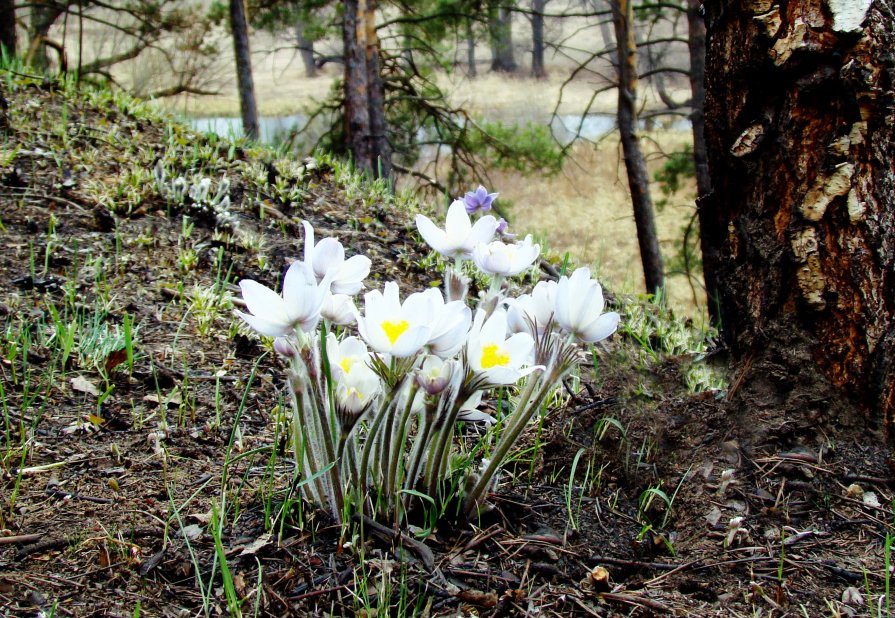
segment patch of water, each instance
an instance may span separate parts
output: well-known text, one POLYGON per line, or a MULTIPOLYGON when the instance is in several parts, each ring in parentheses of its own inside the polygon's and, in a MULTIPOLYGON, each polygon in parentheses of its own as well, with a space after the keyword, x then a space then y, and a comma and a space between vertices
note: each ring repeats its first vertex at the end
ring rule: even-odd
MULTIPOLYGON (((551 120, 547 117, 533 121, 549 124, 554 135, 561 144, 568 144, 576 135, 589 140, 596 140, 615 130, 616 118, 614 114, 600 113, 583 116, 574 114, 559 115, 551 120)), ((261 142, 271 144, 303 126, 307 121, 307 116, 302 113, 285 116, 263 116, 259 118, 261 142)), ((193 128, 199 131, 213 133, 223 137, 234 137, 242 134, 242 123, 240 118, 230 117, 191 117, 187 120, 193 128)), ((677 130, 689 130, 691 126, 689 119, 674 116, 673 120, 660 123, 666 128, 677 130)), ((489 118, 488 120, 499 120, 506 123, 516 119, 498 118, 489 118)), ((645 128, 648 121, 640 120, 640 128, 645 128)), ((419 134, 418 139, 425 139, 425 134, 419 134)))

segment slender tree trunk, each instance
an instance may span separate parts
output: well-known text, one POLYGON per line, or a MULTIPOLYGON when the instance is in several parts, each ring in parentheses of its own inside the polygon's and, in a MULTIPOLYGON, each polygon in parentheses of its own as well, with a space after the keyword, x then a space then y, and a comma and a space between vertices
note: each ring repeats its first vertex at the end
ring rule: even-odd
POLYGON ((243 130, 244 135, 250 139, 259 139, 259 122, 253 82, 246 10, 244 0, 230 0, 229 5, 235 60, 243 130))
POLYGON ((477 74, 476 59, 475 49, 476 45, 475 35, 473 29, 473 23, 471 19, 466 19, 466 31, 467 53, 467 75, 474 78, 477 74))
POLYGON ((31 7, 31 12, 29 26, 29 51, 28 56, 32 64, 39 69, 46 69, 49 64, 49 58, 47 52, 47 46, 44 42, 47 38, 51 27, 63 12, 60 6, 50 2, 40 0, 36 0, 31 7))
POLYGON ((700 229, 703 272, 710 321, 715 326, 719 326, 718 301, 718 284, 717 280, 718 260, 717 248, 710 242, 705 242, 705 237, 719 238, 724 232, 713 227, 715 223, 708 214, 703 202, 708 199, 712 192, 705 135, 705 67, 706 35, 705 24, 700 12, 702 4, 701 0, 688 0, 687 18, 688 22, 688 42, 690 62, 691 106, 691 119, 694 147, 693 146, 697 191, 697 211, 700 229))
POLYGON ((640 148, 638 135, 637 98, 637 55, 633 24, 633 8, 630 0, 618 0, 613 8, 613 15, 616 43, 619 54, 618 73, 618 99, 617 120, 631 195, 646 288, 649 293, 659 294, 664 286, 664 270, 657 237, 653 206, 649 190, 649 177, 644 156, 640 148))
POLYGON ((0 46, 5 52, 10 57, 15 55, 17 44, 15 14, 15 4, 14 0, 0 0, 0 46))
POLYGON ((515 60, 512 36, 512 14, 507 7, 494 7, 489 10, 489 25, 492 54, 491 70, 497 72, 514 73, 518 68, 515 60))
POLYGON ((825 423, 844 428, 854 423, 854 401, 874 420, 890 422, 895 412, 895 167, 895 140, 892 111, 895 107, 895 20, 887 3, 839 3, 812 0, 775 4, 724 0, 707 4, 706 128, 713 194, 704 204, 709 223, 703 230, 704 239, 718 255, 718 295, 723 331, 735 358, 743 360, 736 396, 751 412, 743 418, 754 428, 770 411, 783 409, 788 417, 769 430, 796 432, 825 423), (852 395, 851 405, 837 404, 836 391, 852 395))
POLYGON ((532 35, 532 54, 531 73, 533 77, 540 79, 546 78, 547 75, 545 67, 544 56, 545 49, 544 28, 544 20, 543 13, 548 0, 532 0, 532 13, 531 17, 532 35))
POLYGON ((369 174, 373 172, 370 156, 370 121, 368 105, 366 55, 366 27, 364 21, 358 22, 360 6, 366 0, 345 0, 343 7, 343 36, 345 63, 344 91, 346 128, 346 143, 357 168, 369 174))
POLYGON ((391 150, 387 134, 387 124, 385 116, 385 106, 384 83, 381 75, 380 58, 380 46, 375 21, 376 0, 366 0, 364 17, 366 32, 365 43, 366 67, 368 91, 368 105, 370 122, 371 144, 371 163, 376 177, 389 178, 391 174, 391 150))
POLYGON ((306 77, 315 77, 318 70, 314 55, 314 42, 305 36, 306 27, 304 22, 300 20, 295 24, 295 32, 296 42, 303 64, 306 77))

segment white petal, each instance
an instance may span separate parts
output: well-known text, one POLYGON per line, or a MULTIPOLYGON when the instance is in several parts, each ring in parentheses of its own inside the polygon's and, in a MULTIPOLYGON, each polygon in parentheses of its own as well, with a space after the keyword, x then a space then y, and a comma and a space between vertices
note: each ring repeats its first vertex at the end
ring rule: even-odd
POLYGON ((445 224, 445 231, 449 241, 461 243, 469 236, 472 226, 469 215, 466 212, 464 203, 460 200, 455 200, 448 208, 445 224))
POLYGON ((252 328, 259 333, 266 336, 277 337, 288 334, 292 328, 290 325, 284 322, 276 322, 238 311, 235 313, 246 322, 252 328))
POLYGON ((429 218, 422 215, 416 215, 416 221, 417 229, 425 242, 434 250, 442 255, 446 255, 455 249, 449 245, 447 236, 444 230, 439 229, 429 218))
POLYGON ((618 326, 620 318, 619 314, 615 312, 610 312, 602 315, 581 330, 578 335, 581 340, 586 342, 593 343, 603 340, 615 332, 618 326))
POLYGON ((305 220, 302 220, 302 224, 304 231, 304 261, 309 264, 313 265, 314 233, 313 228, 309 222, 305 220))
POLYGON ((284 300, 276 292, 253 280, 244 279, 240 281, 239 285, 241 289, 243 298, 249 311, 254 315, 270 321, 279 322, 288 322, 284 300))

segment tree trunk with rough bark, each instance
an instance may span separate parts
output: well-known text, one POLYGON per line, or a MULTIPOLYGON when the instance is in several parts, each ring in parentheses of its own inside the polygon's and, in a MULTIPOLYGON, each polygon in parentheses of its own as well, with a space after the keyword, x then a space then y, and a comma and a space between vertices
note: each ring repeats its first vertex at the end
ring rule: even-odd
POLYGON ((377 178, 389 178, 391 174, 391 150, 387 134, 387 123, 385 115, 385 102, 384 85, 381 73, 380 58, 380 46, 375 21, 376 0, 367 0, 365 5, 364 20, 366 31, 365 40, 366 46, 365 50, 366 62, 371 143, 370 148, 371 165, 377 178))
POLYGON ((369 174, 373 172, 370 162, 370 122, 368 104, 366 57, 366 29, 364 20, 358 21, 360 6, 366 0, 347 0, 343 5, 343 37, 345 64, 344 93, 345 103, 346 143, 357 168, 369 174))
POLYGON ((315 77, 318 70, 314 55, 314 41, 306 37, 305 32, 306 28, 304 22, 300 20, 295 24, 295 30, 296 44, 302 60, 306 77, 315 77))
POLYGON ((718 303, 717 260, 717 249, 709 242, 705 242, 704 237, 717 238, 724 233, 712 228, 713 221, 707 216, 703 202, 712 192, 705 135, 705 69, 706 35, 705 23, 701 14, 702 1, 698 0, 688 0, 687 9, 688 31, 688 43, 690 63, 691 107, 690 121, 692 125, 694 158, 697 192, 697 213, 699 222, 703 272, 710 322, 715 326, 719 325, 718 303))
POLYGON ((38 0, 32 4, 29 25, 29 51, 27 55, 33 65, 40 69, 46 69, 49 64, 46 41, 51 27, 63 12, 63 8, 55 3, 38 0))
POLYGON ((656 232, 654 210, 649 190, 649 177, 644 156, 639 145, 637 107, 637 52, 634 35, 632 1, 620 0, 613 5, 613 19, 619 59, 618 66, 618 100, 617 119, 631 196, 646 287, 648 293, 659 294, 664 286, 664 270, 656 232))
POLYGON ((886 1, 838 3, 807 0, 784 3, 726 0, 707 4, 706 124, 713 195, 703 203, 708 222, 702 235, 718 256, 718 297, 724 335, 742 370, 733 387, 750 427, 761 424, 764 413, 782 409, 790 416, 776 431, 799 432, 825 421, 847 426, 861 419, 853 411, 862 409, 871 421, 889 424, 895 411, 895 131, 895 16, 886 1), (842 391, 851 397, 845 405, 839 404, 842 391))
POLYGON ((489 31, 491 43, 492 57, 491 70, 495 72, 514 73, 518 68, 515 60, 512 36, 512 14, 507 7, 494 7, 489 10, 489 31))
POLYGON ((544 58, 545 52, 544 25, 544 18, 543 14, 548 0, 532 0, 532 13, 531 17, 532 37, 532 54, 531 73, 533 77, 540 79, 547 77, 544 58))
POLYGON ((372 177, 388 177, 391 173, 391 150, 388 142, 385 109, 384 87, 381 72, 379 54, 380 47, 375 25, 376 0, 349 0, 343 4, 343 35, 345 66, 344 90, 346 129, 346 144, 351 153, 356 167, 372 177))
POLYGON ((14 0, 0 0, 0 49, 3 49, 8 56, 14 56, 16 53, 17 40, 16 33, 15 8, 15 4, 14 0))
POLYGON ((237 84, 240 102, 241 114, 244 135, 250 139, 259 139, 259 122, 253 81, 246 11, 244 0, 230 0, 229 7, 237 76, 237 84))
POLYGON ((476 77, 477 73, 475 47, 476 47, 476 42, 472 19, 466 19, 466 35, 467 57, 467 75, 470 77, 476 77))

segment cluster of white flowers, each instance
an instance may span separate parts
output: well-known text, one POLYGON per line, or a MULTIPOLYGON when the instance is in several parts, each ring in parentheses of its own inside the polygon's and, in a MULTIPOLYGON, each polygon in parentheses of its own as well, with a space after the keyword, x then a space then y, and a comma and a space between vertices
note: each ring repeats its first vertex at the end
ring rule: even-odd
MULTIPOLYGON (((537 283, 531 294, 507 299, 501 281, 530 268, 540 253, 530 236, 511 245, 493 238, 503 224, 488 214, 471 223, 468 202, 457 200, 449 207, 444 230, 422 215, 416 217, 417 229, 433 249, 458 263, 445 273, 446 295, 434 287, 407 295, 402 302, 398 283, 390 282, 363 295, 363 312, 353 302, 370 270, 371 260, 359 254, 346 259, 343 245, 330 237, 314 243, 314 229, 305 221, 304 260, 293 263, 286 272, 281 294, 249 279, 239 282, 248 312, 237 314, 259 333, 275 338, 274 349, 290 362, 288 383, 293 397, 293 443, 305 497, 327 508, 337 521, 345 521, 355 509, 397 522, 422 494, 437 504, 459 497, 467 514, 473 514, 495 479, 498 470, 527 423, 576 362, 578 342, 598 342, 616 330, 619 314, 605 312, 601 287, 584 267, 565 278, 537 283), (476 409, 485 390, 523 383, 489 459, 458 473, 456 466, 454 431, 458 420, 494 423, 496 419, 476 409), (471 259, 493 281, 489 292, 474 302, 467 298, 468 281, 460 271, 460 262, 471 259), (460 497, 445 490, 451 482, 463 492, 460 497)), ((497 197, 480 189, 482 203, 497 197)))
POLYGON ((235 228, 237 220, 230 208, 231 202, 229 195, 230 183, 226 177, 221 178, 216 191, 212 191, 212 180, 206 177, 194 177, 192 183, 181 175, 169 180, 163 161, 159 159, 153 169, 153 177, 156 190, 160 196, 169 202, 182 206, 188 206, 190 210, 199 214, 213 216, 216 220, 217 225, 228 228, 235 228))

